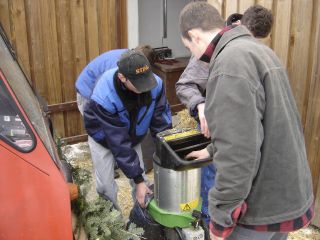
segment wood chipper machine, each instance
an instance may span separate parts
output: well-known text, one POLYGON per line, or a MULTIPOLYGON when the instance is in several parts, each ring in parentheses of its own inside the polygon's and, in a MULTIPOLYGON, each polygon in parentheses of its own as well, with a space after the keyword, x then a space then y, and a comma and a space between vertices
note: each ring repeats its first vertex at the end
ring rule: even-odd
POLYGON ((210 139, 205 138, 198 130, 180 130, 178 131, 168 130, 157 135, 156 142, 156 148, 153 161, 154 171, 154 184, 153 189, 154 195, 148 202, 147 209, 141 209, 136 203, 130 215, 130 220, 139 226, 144 228, 145 231, 144 238, 154 240, 189 240, 194 239, 201 240, 205 240, 209 239, 208 229, 204 221, 201 211, 202 201, 200 196, 201 178, 201 167, 205 166, 212 163, 212 158, 196 160, 188 159, 184 158, 188 153, 205 148, 210 143, 210 139))

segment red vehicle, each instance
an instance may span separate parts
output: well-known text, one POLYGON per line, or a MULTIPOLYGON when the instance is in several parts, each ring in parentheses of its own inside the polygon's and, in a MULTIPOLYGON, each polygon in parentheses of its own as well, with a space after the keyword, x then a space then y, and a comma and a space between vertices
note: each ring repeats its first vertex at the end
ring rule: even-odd
POLYGON ((54 143, 40 104, 20 67, 1 27, 0 50, 0 200, 0 240, 22 240, 41 239, 64 240, 73 239, 71 217, 70 193, 62 171, 61 162, 57 154, 54 143))

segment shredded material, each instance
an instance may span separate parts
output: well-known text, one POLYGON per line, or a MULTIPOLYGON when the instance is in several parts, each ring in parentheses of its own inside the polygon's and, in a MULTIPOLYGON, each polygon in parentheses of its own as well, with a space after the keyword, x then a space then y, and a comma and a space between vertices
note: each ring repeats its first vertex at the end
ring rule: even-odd
POLYGON ((177 113, 176 118, 177 116, 177 122, 178 123, 174 124, 174 128, 177 129, 187 128, 196 129, 198 125, 194 118, 190 116, 190 115, 187 109, 185 109, 177 113))

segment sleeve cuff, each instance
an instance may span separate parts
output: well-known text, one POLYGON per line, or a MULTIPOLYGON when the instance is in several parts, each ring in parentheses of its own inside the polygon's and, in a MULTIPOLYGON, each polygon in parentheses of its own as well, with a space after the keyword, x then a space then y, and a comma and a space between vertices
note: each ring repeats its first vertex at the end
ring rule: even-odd
POLYGON ((144 181, 144 179, 142 175, 138 175, 140 176, 135 177, 133 180, 135 184, 138 184, 144 181))
POLYGON ((225 238, 229 236, 234 230, 235 226, 236 227, 239 217, 245 213, 247 209, 247 205, 244 201, 243 204, 234 209, 231 215, 232 222, 226 222, 226 225, 229 225, 227 226, 223 226, 217 223, 211 219, 211 221, 209 225, 210 230, 213 234, 214 235, 221 238, 225 238))
POLYGON ((213 144, 211 144, 213 143, 209 144, 206 148, 208 152, 211 157, 213 156, 213 151, 214 153, 213 148, 213 144))
POLYGON ((192 101, 193 104, 190 106, 189 111, 191 116, 195 118, 198 117, 198 112, 197 105, 205 102, 205 99, 204 98, 200 98, 195 101, 192 101))
POLYGON ((224 227, 212 221, 211 221, 209 225, 210 230, 214 236, 221 238, 223 238, 223 239, 229 236, 233 231, 235 227, 236 226, 228 227, 224 227))

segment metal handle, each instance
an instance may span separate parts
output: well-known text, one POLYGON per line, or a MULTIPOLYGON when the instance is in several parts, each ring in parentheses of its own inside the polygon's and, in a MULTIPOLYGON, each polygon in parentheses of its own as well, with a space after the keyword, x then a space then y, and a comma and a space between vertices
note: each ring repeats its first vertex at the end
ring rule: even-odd
POLYGON ((212 163, 213 162, 213 158, 212 157, 208 157, 208 158, 199 159, 191 160, 184 160, 180 159, 177 161, 180 161, 181 165, 175 168, 175 170, 180 171, 185 171, 183 170, 198 168, 206 166, 212 163))
POLYGON ((163 0, 163 38, 167 38, 167 0, 163 0))

